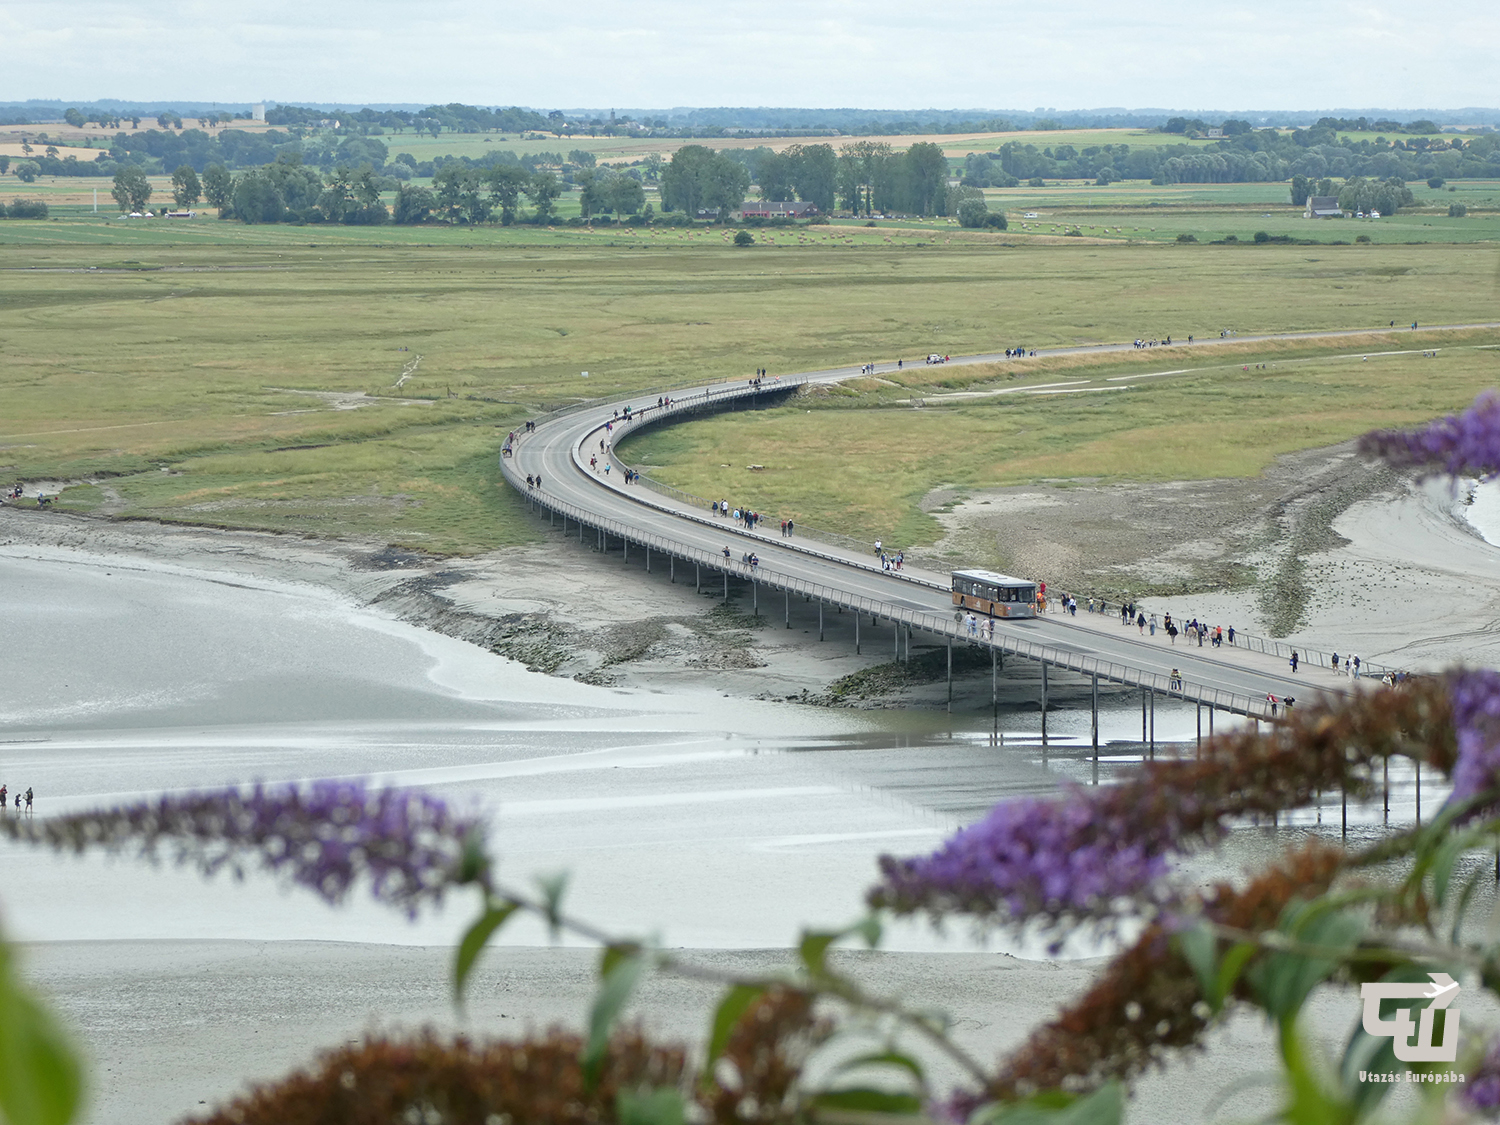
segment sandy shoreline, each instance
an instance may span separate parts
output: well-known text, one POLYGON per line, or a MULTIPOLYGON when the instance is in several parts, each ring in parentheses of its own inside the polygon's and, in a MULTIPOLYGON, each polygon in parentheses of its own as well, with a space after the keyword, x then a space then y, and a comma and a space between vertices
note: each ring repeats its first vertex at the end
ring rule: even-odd
MULTIPOLYGON (((184 571, 318 587, 358 605, 476 644, 557 676, 648 692, 708 691, 733 698, 821 698, 838 679, 890 660, 872 643, 858 658, 847 643, 819 644, 804 611, 795 611, 792 629, 634 567, 562 539, 475 559, 435 560, 374 544, 316 542, 268 534, 89 520, 58 514, 0 509, 0 550, 33 560, 63 559, 82 551, 184 571), (594 599, 583 606, 573 597, 582 582, 594 599)), ((270 1078, 308 1060, 318 1047, 354 1038, 373 1027, 457 1026, 446 992, 447 948, 331 942, 47 942, 26 948, 27 974, 56 1001, 92 1056, 95 1092, 89 1123, 120 1125, 175 1120, 234 1093, 245 1078, 270 1078)), ((1500 550, 1475 534, 1446 486, 1386 481, 1338 506, 1323 537, 1297 534, 1298 513, 1318 504, 1319 492, 1271 490, 1233 499, 1239 519, 1201 520, 1226 497, 1206 488, 1165 531, 1174 545, 1102 535, 1090 511, 1135 510, 1173 495, 1099 489, 1092 501, 1035 488, 1001 520, 971 496, 950 517, 955 538, 1012 534, 1017 515, 1046 530, 1031 540, 1056 557, 1038 566, 1087 578, 1114 570, 1126 581, 1192 579, 1227 558, 1276 574, 1297 573, 1284 559, 1297 558, 1307 591, 1304 620, 1289 639, 1412 668, 1500 663, 1500 550)), ((876 990, 909 994, 954 1013, 961 1041, 989 1059, 1087 984, 1094 963, 1023 961, 997 953, 889 953, 863 956, 860 973, 876 990)), ((1266 1092, 1240 1094, 1215 1109, 1215 1098, 1235 1080, 1274 1071, 1272 1044, 1258 1021, 1239 1018, 1214 1035, 1209 1054, 1145 1079, 1136 1092, 1133 1121, 1240 1120, 1268 1107, 1266 1092)), ((590 990, 589 955, 573 949, 499 949, 481 974, 469 1026, 490 1034, 581 1021, 590 990)), ((702 986, 662 980, 647 987, 639 1010, 660 1034, 696 1039, 703 1033, 708 993, 702 986)), ((1253 587, 1147 599, 1150 608, 1265 631, 1264 607, 1253 587)), ((1330 1043, 1347 1032, 1356 1006, 1333 992, 1315 1003, 1312 1020, 1330 1043)), ((776 951, 699 951, 692 955, 732 970, 762 970, 785 955, 776 951)), ((874 701, 916 706, 936 698, 936 686, 902 685, 874 701)), ((973 679, 968 705, 988 700, 988 674, 973 679)), ((1032 685, 1017 680, 1017 702, 1030 696, 1032 685)))

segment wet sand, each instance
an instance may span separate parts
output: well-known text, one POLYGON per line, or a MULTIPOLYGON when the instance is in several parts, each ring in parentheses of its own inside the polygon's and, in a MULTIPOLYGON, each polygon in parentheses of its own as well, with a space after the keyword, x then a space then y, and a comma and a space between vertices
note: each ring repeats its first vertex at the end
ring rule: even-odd
MULTIPOLYGON (((794 628, 768 628, 637 569, 557 542, 483 559, 437 562, 368 544, 323 544, 276 536, 106 523, 0 509, 0 562, 44 573, 111 560, 158 583, 175 576, 254 602, 258 590, 296 599, 337 649, 339 614, 352 614, 392 669, 371 688, 342 688, 273 731, 284 697, 254 688, 227 696, 116 694, 95 714, 98 687, 16 667, 14 645, 4 666, 6 731, 0 766, 57 769, 42 810, 179 784, 361 772, 493 801, 501 808, 501 851, 517 873, 572 867, 579 914, 637 933, 666 924, 665 940, 725 969, 763 971, 803 921, 831 925, 853 918, 879 851, 920 852, 1005 793, 1044 790, 1069 773, 1067 759, 1040 769, 1036 749, 1023 744, 1003 758, 913 710, 873 718, 780 702, 884 659, 794 628), (493 651, 519 658, 554 674, 496 679, 493 651), (581 574, 609 614, 573 601, 581 574), (66 716, 35 705, 40 697, 69 705, 66 716), (428 643, 426 664, 402 653, 428 643), (381 706, 421 721, 401 726, 381 706)), ((27 972, 55 1001, 95 1062, 91 1125, 175 1121, 373 1027, 458 1026, 445 990, 449 944, 464 918, 458 907, 413 929, 369 903, 338 912, 256 882, 202 884, 191 873, 0 853, 7 933, 27 940, 27 972)), ((1402 488, 1349 506, 1332 523, 1340 542, 1306 556, 1315 594, 1299 637, 1411 667, 1500 662, 1500 552, 1464 524, 1444 486, 1402 488)), ((961 1040, 989 1058, 1084 988, 1096 962, 1029 960, 936 940, 918 926, 891 935, 896 951, 858 958, 871 987, 915 997, 953 1012, 961 1040)), ((466 1027, 497 1034, 583 1020, 592 954, 546 947, 541 932, 520 930, 486 965, 466 1027)), ((1271 1039, 1257 1020, 1245 1016, 1213 1035, 1210 1051, 1140 1082, 1132 1121, 1243 1120, 1269 1108, 1264 1089, 1215 1103, 1234 1081, 1275 1072, 1271 1039)), ((658 981, 643 993, 639 1014, 663 1035, 698 1038, 707 1019, 702 986, 658 981)), ((1161 600, 1174 615, 1256 622, 1254 591, 1161 600)), ((1357 1016, 1353 997, 1331 992, 1314 1002, 1311 1019, 1332 1051, 1357 1016)), ((1246 838, 1207 866, 1235 872, 1279 845, 1246 838)), ((988 675, 960 705, 988 703, 988 675)), ((934 693, 917 686, 900 697, 917 704, 934 693)))

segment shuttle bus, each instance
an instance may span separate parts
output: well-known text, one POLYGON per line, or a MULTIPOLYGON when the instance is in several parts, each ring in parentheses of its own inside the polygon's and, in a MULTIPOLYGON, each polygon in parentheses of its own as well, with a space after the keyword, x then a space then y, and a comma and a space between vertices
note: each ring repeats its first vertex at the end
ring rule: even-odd
POLYGON ((1006 618, 1028 618, 1036 615, 1037 584, 1032 581, 983 570, 964 570, 952 572, 952 603, 961 610, 967 609, 983 615, 1006 618))

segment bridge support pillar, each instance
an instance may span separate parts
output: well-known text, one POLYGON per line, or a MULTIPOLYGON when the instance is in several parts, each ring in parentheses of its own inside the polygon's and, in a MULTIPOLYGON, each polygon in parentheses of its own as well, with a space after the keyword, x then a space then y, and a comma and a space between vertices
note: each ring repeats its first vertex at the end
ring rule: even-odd
POLYGON ((1041 666, 1041 733, 1044 750, 1047 745, 1047 720, 1048 698, 1048 665, 1044 662, 1041 666))
POLYGON ((622 537, 622 561, 628 564, 628 539, 622 537))
POLYGON ((585 527, 581 520, 579 523, 579 529, 580 543, 584 542, 584 533, 585 527))
POLYGON ((701 592, 701 565, 695 561, 695 593, 701 592))
POLYGON ((947 644, 947 710, 951 713, 953 691, 952 680, 952 655, 953 647, 951 637, 947 644))
POLYGON ((751 581, 752 587, 752 600, 753 616, 758 616, 758 584, 753 577, 751 581))
POLYGON ((893 644, 894 648, 893 659, 893 663, 899 662, 900 656, 900 640, 901 628, 899 623, 893 620, 893 644))
POLYGON ((820 600, 818 608, 818 629, 820 642, 824 640, 824 621, 823 604, 820 600))
POLYGON ((553 509, 549 508, 549 527, 555 526, 555 517, 556 513, 553 509))
POLYGON ((1195 704, 1196 727, 1195 760, 1201 756, 1202 733, 1202 707, 1201 700, 1195 704))
POLYGON ((789 590, 784 591, 785 603, 785 628, 790 629, 789 591, 789 590))
POLYGON ((1150 760, 1154 760, 1154 689, 1148 689, 1150 710, 1150 718, 1148 748, 1150 760))
POLYGON ((860 624, 861 616, 859 612, 855 612, 854 625, 856 655, 861 654, 860 624))
POLYGON ((1142 717, 1142 742, 1144 747, 1147 740, 1147 690, 1143 685, 1141 695, 1142 717))
POLYGON ((1421 824, 1421 797, 1420 774, 1420 760, 1414 758, 1415 778, 1415 808, 1416 824, 1419 828, 1421 824))
POLYGON ((727 569, 723 573, 723 580, 724 598, 726 605, 728 600, 729 592, 728 586, 729 580, 729 573, 727 569))
POLYGON ((991 745, 999 743, 998 718, 998 649, 992 647, 992 715, 993 719, 991 745))
POLYGON ((647 573, 650 573, 651 569, 651 555, 649 545, 645 546, 645 568, 647 573))
POLYGON ((669 554, 669 581, 671 584, 675 584, 675 554, 669 554))
POLYGON ((1098 676, 1096 672, 1092 675, 1091 692, 1091 730, 1092 752, 1092 784, 1097 785, 1099 781, 1099 728, 1098 705, 1098 676))
POLYGON ((1212 702, 1209 707, 1208 718, 1208 734, 1211 741, 1214 736, 1214 716, 1215 708, 1212 702))

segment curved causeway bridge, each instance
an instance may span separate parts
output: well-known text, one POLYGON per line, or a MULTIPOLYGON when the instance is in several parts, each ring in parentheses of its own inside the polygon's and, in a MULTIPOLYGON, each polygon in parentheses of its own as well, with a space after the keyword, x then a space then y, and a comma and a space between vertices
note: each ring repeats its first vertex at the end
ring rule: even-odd
MULTIPOLYGON (((656 391, 614 401, 590 402, 548 415, 521 434, 499 460, 506 480, 555 525, 602 550, 620 546, 626 559, 638 553, 648 570, 655 565, 697 585, 744 588, 755 612, 790 619, 793 598, 817 604, 820 640, 825 611, 853 612, 855 645, 889 646, 896 659, 909 658, 912 636, 948 645, 950 677, 954 644, 990 650, 996 671, 1009 656, 1041 663, 1044 714, 1048 668, 1065 669, 1093 680, 1096 701, 1099 681, 1140 688, 1144 699, 1161 695, 1196 703, 1213 711, 1224 711, 1259 719, 1275 717, 1269 697, 1311 696, 1327 678, 1328 655, 1302 648, 1305 672, 1294 676, 1287 665, 1290 647, 1248 638, 1222 648, 1168 642, 1164 632, 1148 638, 1104 614, 1077 618, 1052 613, 1034 619, 996 620, 992 638, 972 636, 952 605, 950 575, 909 567, 900 573, 884 571, 871 553, 802 536, 782 537, 778 521, 768 521, 768 531, 748 530, 710 511, 706 501, 646 481, 627 484, 617 456, 600 448, 647 427, 683 421, 706 413, 755 408, 780 402, 808 383, 834 382, 862 374, 856 367, 675 390, 658 405, 656 391), (600 472, 590 468, 590 457, 598 457, 600 472), (758 566, 741 561, 753 551, 758 566), (617 470, 604 474, 606 460, 617 470)), ((1001 355, 955 358, 952 363, 1004 362, 1001 355)), ((1059 351, 1128 350, 1129 344, 1059 351)), ((895 363, 878 365, 874 370, 895 370, 895 363)))

